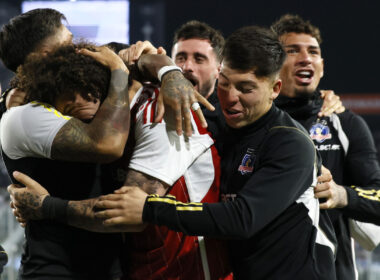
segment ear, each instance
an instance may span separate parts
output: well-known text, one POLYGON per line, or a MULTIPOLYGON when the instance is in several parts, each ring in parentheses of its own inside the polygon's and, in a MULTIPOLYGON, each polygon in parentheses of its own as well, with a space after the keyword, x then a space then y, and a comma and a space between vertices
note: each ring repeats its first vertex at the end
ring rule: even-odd
POLYGON ((221 63, 218 63, 217 70, 215 77, 217 80, 219 78, 219 74, 221 69, 221 63))
POLYGON ((277 78, 276 78, 273 84, 272 88, 272 92, 270 100, 271 98, 272 102, 275 98, 276 99, 280 92, 281 91, 282 83, 281 79, 277 78))

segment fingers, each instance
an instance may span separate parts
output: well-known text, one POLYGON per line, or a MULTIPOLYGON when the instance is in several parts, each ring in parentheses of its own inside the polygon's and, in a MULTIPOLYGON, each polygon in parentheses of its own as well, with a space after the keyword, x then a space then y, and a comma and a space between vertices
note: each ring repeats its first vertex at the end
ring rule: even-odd
POLYGON ((185 135, 189 137, 192 135, 192 128, 191 119, 190 106, 189 102, 185 101, 182 106, 182 114, 184 118, 185 135))
POLYGON ((159 94, 157 100, 156 109, 156 113, 155 117, 154 122, 157 123, 161 122, 163 118, 165 110, 163 98, 163 95, 161 94, 159 94))
POLYGON ((43 188, 40 184, 28 176, 20 172, 16 171, 14 171, 13 174, 14 178, 21 183, 26 186, 27 189, 31 190, 38 191, 39 194, 48 194, 47 190, 43 188))
POLYGON ((176 107, 174 110, 175 117, 174 115, 176 130, 178 136, 182 135, 182 118, 181 107, 177 104, 175 107, 176 107))
POLYGON ((339 96, 334 93, 334 91, 330 90, 320 90, 321 96, 323 99, 323 105, 320 112, 318 114, 319 117, 325 116, 329 116, 333 113, 341 113, 345 111, 345 108, 342 103, 339 96))
POLYGON ((96 47, 94 52, 90 50, 86 49, 81 49, 77 50, 78 53, 91 57, 97 61, 105 66, 106 66, 112 71, 117 69, 121 69, 128 73, 130 73, 129 72, 126 66, 121 58, 112 51, 112 50, 105 46, 100 46, 102 47, 96 47))
POLYGON ((7 95, 6 100, 6 107, 7 109, 25 104, 25 102, 26 92, 22 91, 17 88, 15 88, 11 90, 10 91, 7 95))
POLYGON ((96 208, 109 209, 113 209, 122 208, 120 201, 106 200, 102 200, 104 201, 98 201, 95 205, 96 208))
POLYGON ((195 90, 195 95, 197 99, 197 101, 205 106, 207 110, 214 111, 215 109, 215 107, 204 97, 199 93, 196 91, 195 90))
POLYGON ((157 49, 157 54, 164 55, 168 54, 167 53, 165 49, 161 46, 157 49))
POLYGON ((128 65, 133 64, 139 59, 142 54, 157 54, 160 52, 160 54, 165 53, 166 55, 166 51, 161 47, 160 46, 160 51, 154 47, 149 41, 137 41, 136 43, 132 45, 127 49, 122 50, 119 52, 119 56, 123 59, 124 62, 128 64, 128 65))
POLYGON ((95 217, 101 219, 108 219, 116 217, 122 216, 123 213, 122 212, 120 209, 108 209, 106 210, 100 211, 95 213, 95 217))
MULTIPOLYGON (((207 104, 208 108, 215 110, 215 108, 200 94, 195 90, 194 90, 197 101, 192 101, 192 105, 193 103, 194 102, 198 102, 198 101, 202 103, 203 104, 207 104)), ((195 112, 197 115, 201 123, 201 126, 205 128, 207 127, 207 122, 204 116, 201 108, 199 107, 195 112)))
POLYGON ((114 191, 114 193, 120 194, 125 193, 127 193, 130 188, 131 187, 124 186, 114 191))

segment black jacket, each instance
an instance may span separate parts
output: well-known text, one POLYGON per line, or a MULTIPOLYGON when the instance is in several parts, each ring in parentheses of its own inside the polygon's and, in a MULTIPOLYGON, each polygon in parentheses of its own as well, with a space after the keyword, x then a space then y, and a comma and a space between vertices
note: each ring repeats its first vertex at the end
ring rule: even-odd
POLYGON ((303 128, 284 112, 273 106, 268 113, 252 124, 241 129, 227 129, 219 134, 217 141, 221 157, 221 191, 224 202, 211 204, 194 203, 184 204, 175 202, 173 197, 149 197, 144 207, 143 220, 160 225, 165 225, 172 229, 191 235, 205 235, 229 239, 230 253, 236 279, 335 279, 335 274, 332 251, 329 247, 316 243, 319 210, 318 204, 313 197, 312 185, 316 178, 317 155, 313 144, 303 128))
POLYGON ((307 129, 322 157, 322 164, 330 170, 336 183, 345 187, 348 195, 348 206, 341 209, 335 209, 327 211, 333 223, 338 241, 338 247, 336 263, 337 279, 348 280, 355 279, 355 270, 351 241, 351 236, 348 223, 348 217, 362 221, 380 224, 380 178, 380 168, 378 163, 376 150, 372 136, 368 127, 362 118, 348 110, 340 114, 334 114, 329 117, 318 118, 316 114, 320 111, 323 101, 318 90, 308 98, 288 98, 284 96, 279 96, 276 101, 276 105, 286 111, 307 129))

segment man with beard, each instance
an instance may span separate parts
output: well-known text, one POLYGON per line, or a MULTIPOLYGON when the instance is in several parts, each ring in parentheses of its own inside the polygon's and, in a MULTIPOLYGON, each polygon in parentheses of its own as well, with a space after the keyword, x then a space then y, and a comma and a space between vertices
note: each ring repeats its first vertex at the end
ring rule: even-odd
MULTIPOLYGON (((380 171, 374 141, 367 125, 361 117, 349 111, 339 114, 333 114, 329 117, 319 117, 317 114, 323 104, 318 86, 320 81, 324 74, 324 65, 320 45, 322 41, 319 29, 296 15, 285 15, 272 25, 272 29, 276 32, 286 51, 287 57, 280 73, 283 84, 279 97, 276 101, 276 105, 286 111, 307 129, 322 157, 322 164, 330 170, 333 177, 332 181, 319 184, 315 190, 315 197, 326 199, 321 205, 321 209, 337 208, 327 211, 333 223, 338 242, 336 261, 336 267, 337 279, 348 280, 357 279, 355 268, 354 254, 351 239, 353 235, 351 226, 357 224, 353 219, 379 224, 380 202, 380 171)), ((358 224, 373 231, 376 227, 366 224, 358 224)))
POLYGON ((220 67, 222 49, 224 44, 224 39, 221 33, 205 23, 194 20, 184 24, 178 29, 176 31, 174 35, 172 51, 172 58, 177 66, 181 67, 185 77, 191 81, 200 94, 209 100, 214 106, 217 102, 217 98, 215 90, 215 85, 217 80, 220 67))

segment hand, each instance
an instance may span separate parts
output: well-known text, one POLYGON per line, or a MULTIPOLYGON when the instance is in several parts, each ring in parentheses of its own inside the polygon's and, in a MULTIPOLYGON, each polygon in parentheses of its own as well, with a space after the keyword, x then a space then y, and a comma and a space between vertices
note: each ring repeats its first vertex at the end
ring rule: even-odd
POLYGON ((334 112, 338 114, 344 112, 345 108, 342 103, 339 96, 334 93, 334 91, 330 90, 320 90, 321 96, 323 99, 323 104, 321 110, 318 114, 318 117, 329 116, 334 112))
POLYGON ((95 51, 93 51, 83 48, 85 49, 79 49, 77 52, 84 55, 89 56, 110 69, 112 71, 117 69, 121 69, 127 73, 129 73, 129 71, 124 63, 121 58, 110 49, 109 48, 105 46, 100 46, 102 47, 96 47, 95 51))
MULTIPOLYGON (((178 135, 182 135, 182 119, 184 119, 185 133, 188 137, 192 135, 191 116, 190 108, 193 103, 198 101, 204 105, 208 109, 212 111, 215 109, 203 96, 196 91, 190 81, 187 80, 180 71, 171 71, 163 76, 158 102, 157 113, 154 122, 160 122, 164 114, 164 108, 163 103, 164 103, 171 107, 174 111, 175 116, 176 130, 178 135)), ((204 117, 201 109, 197 109, 196 113, 203 127, 207 127, 207 123, 204 117)))
POLYGON ((26 92, 22 91, 21 90, 17 88, 13 88, 7 93, 6 100, 6 108, 9 109, 13 107, 18 107, 16 106, 24 105, 25 103, 26 92))
POLYGON ((119 55, 122 59, 126 65, 134 64, 140 57, 141 55, 146 54, 161 54, 166 55, 166 51, 163 47, 159 47, 157 50, 149 41, 139 41, 129 47, 129 48, 121 50, 119 53, 119 55))
POLYGON ((49 195, 46 189, 45 189, 37 182, 32 179, 26 175, 20 172, 15 171, 13 174, 14 178, 25 186, 25 187, 15 184, 11 184, 8 188, 8 192, 10 193, 11 201, 11 207, 16 218, 22 226, 24 226, 28 219, 29 220, 43 219, 42 208, 42 204, 45 197, 49 195))
POLYGON ((132 225, 143 225, 142 216, 143 210, 146 198, 149 195, 143 191, 138 187, 127 187, 125 186, 120 189, 115 191, 115 193, 99 197, 99 201, 95 204, 95 208, 106 209, 95 213, 95 218, 100 218, 104 220, 103 224, 107 227, 121 226, 121 230, 125 231, 132 225))
POLYGON ((328 169, 322 165, 321 168, 321 174, 322 175, 318 176, 317 181, 319 183, 323 183, 331 181, 332 179, 333 178, 331 173, 329 169, 328 169))
POLYGON ((314 190, 314 195, 316 199, 325 198, 326 202, 320 204, 320 209, 324 209, 341 208, 347 206, 348 202, 347 193, 344 187, 336 184, 332 178, 330 171, 322 166, 322 175, 318 177, 318 183, 314 190))

